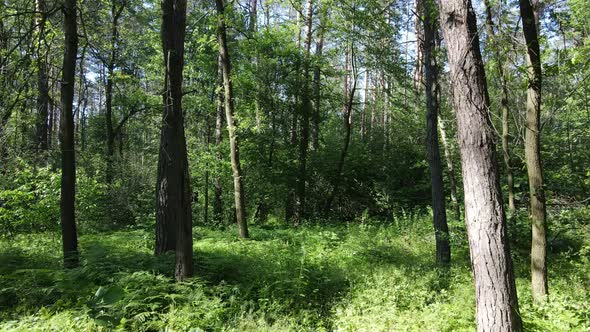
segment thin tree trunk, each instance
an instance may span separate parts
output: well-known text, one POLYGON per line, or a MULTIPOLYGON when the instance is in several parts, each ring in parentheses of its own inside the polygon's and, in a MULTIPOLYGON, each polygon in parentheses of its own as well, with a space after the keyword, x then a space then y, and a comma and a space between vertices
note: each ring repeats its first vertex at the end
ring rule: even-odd
MULTIPOLYGON (((507 77, 504 68, 503 58, 498 47, 495 42, 491 42, 495 59, 496 58, 498 74, 500 79, 501 89, 501 110, 502 132, 501 136, 502 148, 502 153, 506 171, 508 191, 508 211, 509 216, 514 215, 515 210, 513 173, 511 165, 509 146, 509 118, 507 77)), ((492 41, 496 33, 493 21, 492 8, 489 0, 485 0, 486 12, 486 23, 488 38, 492 41)))
POLYGON ((184 56, 184 45, 186 26, 186 0, 163 0, 162 5, 162 13, 163 17, 161 31, 165 68, 165 80, 164 109, 161 132, 156 195, 156 254, 160 254, 166 251, 175 250, 176 257, 175 270, 175 279, 181 281, 191 276, 193 272, 192 252, 192 214, 191 205, 192 197, 190 183, 182 104, 182 91, 184 56))
POLYGON ((523 31, 527 45, 528 86, 526 112, 525 141, 525 156, 529 181, 529 189, 531 205, 532 237, 531 258, 532 294, 535 302, 542 302, 548 293, 547 268, 546 212, 540 151, 540 122, 541 100, 542 73, 540 49, 538 37, 538 13, 534 12, 539 6, 531 4, 530 0, 519 0, 520 10, 523 23, 523 31))
POLYGON ((61 182, 61 194, 60 207, 64 262, 66 268, 76 267, 79 263, 75 214, 75 190, 76 180, 75 147, 73 106, 75 83, 75 75, 78 41, 76 0, 65 0, 63 8, 64 18, 65 45, 62 72, 61 95, 60 136, 61 146, 61 167, 62 171, 61 182))
MULTIPOLYGON (((215 134, 215 144, 218 152, 217 155, 218 165, 223 161, 223 155, 221 151, 223 118, 224 114, 224 93, 220 90, 218 93, 215 134)), ((223 212, 222 189, 222 184, 220 175, 216 174, 214 182, 214 190, 213 213, 215 224, 221 224, 223 220, 223 212)), ((218 68, 219 86, 223 89, 223 75, 221 69, 221 57, 218 55, 218 68)))
MULTIPOLYGON (((319 150, 319 137, 321 116, 321 73, 320 66, 316 65, 314 68, 314 106, 313 117, 312 142, 312 146, 314 150, 319 150)), ((322 24, 323 16, 322 14, 319 19, 319 39, 316 45, 315 54, 317 59, 321 59, 323 53, 324 35, 324 28, 322 24)), ((320 8, 320 12, 322 12, 323 8, 324 7, 320 8)))
POLYGON ((105 115, 107 140, 106 179, 108 184, 112 183, 114 176, 115 141, 116 134, 114 128, 112 107, 114 80, 114 72, 116 59, 117 55, 116 51, 118 40, 118 22, 124 8, 124 4, 117 8, 117 4, 116 0, 112 0, 111 7, 112 23, 111 27, 110 52, 108 62, 106 65, 107 69, 107 80, 105 90, 105 115))
POLYGON ((362 110, 361 121, 361 125, 360 132, 361 138, 363 141, 366 137, 367 131, 367 114, 369 102, 368 101, 369 97, 370 79, 370 73, 368 69, 365 73, 364 90, 362 110))
MULTIPOLYGON (((328 196, 324 210, 326 214, 330 212, 333 201, 338 193, 339 187, 342 181, 342 174, 351 139, 352 127, 353 104, 356 91, 357 81, 356 69, 354 64, 355 58, 353 46, 351 47, 349 61, 350 59, 350 64, 347 63, 346 67, 352 69, 352 85, 349 90, 346 86, 344 90, 348 94, 345 96, 344 111, 344 121, 345 135, 343 147, 337 164, 336 175, 333 185, 332 193, 328 196)), ((348 76, 348 71, 346 75, 348 76)))
POLYGON ((415 22, 414 26, 416 38, 416 58, 414 71, 413 78, 414 89, 418 91, 422 90, 424 81, 423 77, 424 56, 424 34, 423 25, 421 21, 421 18, 424 14, 423 8, 424 4, 423 2, 428 0, 415 0, 414 4, 415 18, 414 16, 415 22))
POLYGON ((435 16, 435 5, 432 0, 423 0, 423 22, 424 31, 423 52, 425 68, 425 82, 426 104, 427 109, 426 120, 427 139, 426 139, 428 159, 431 178, 432 205, 433 211, 433 223, 435 232, 436 244, 436 262, 440 265, 450 264, 451 256, 445 201, 442 167, 438 138, 437 123, 439 110, 438 71, 438 66, 436 56, 436 37, 438 29, 437 20, 435 16))
POLYGON ((243 176, 241 168, 239 153, 239 144, 236 131, 237 125, 234 116, 234 111, 233 90, 231 78, 231 65, 227 42, 225 18, 225 6, 223 0, 216 0, 216 5, 218 17, 218 30, 219 52, 221 60, 220 64, 222 69, 224 90, 226 120, 229 134, 230 152, 230 156, 234 181, 235 212, 239 235, 242 238, 249 238, 246 216, 245 218, 245 200, 243 182, 243 176))
POLYGON ((456 112, 459 144, 461 151, 462 169, 464 184, 466 225, 475 284, 476 320, 478 331, 522 331, 522 323, 518 308, 518 303, 506 226, 506 219, 502 199, 494 138, 494 133, 488 112, 489 104, 485 73, 480 51, 476 17, 470 0, 440 0, 439 5, 440 20, 448 53, 451 82, 453 89, 453 104, 456 112))
POLYGON ((307 157, 309 142, 310 123, 309 119, 312 109, 311 94, 309 86, 310 51, 312 38, 313 1, 314 0, 307 0, 307 6, 306 23, 307 31, 304 46, 303 75, 303 87, 301 111, 299 146, 299 161, 298 172, 296 182, 294 219, 294 225, 298 225, 305 217, 306 209, 306 192, 307 170, 307 157))
POLYGON ((37 121, 36 126, 37 148, 42 151, 47 151, 49 145, 48 142, 48 122, 49 92, 49 85, 47 61, 48 54, 48 50, 46 46, 45 35, 46 35, 45 31, 47 18, 47 10, 45 0, 36 0, 36 21, 38 38, 37 57, 37 121))
POLYGON ((453 159, 449 143, 448 142, 444 122, 439 114, 438 121, 438 126, 440 133, 441 138, 441 142, 443 146, 445 159, 447 167, 447 175, 449 179, 450 192, 451 196, 451 200, 455 217, 456 220, 460 220, 461 216, 460 207, 457 196, 457 189, 453 159))

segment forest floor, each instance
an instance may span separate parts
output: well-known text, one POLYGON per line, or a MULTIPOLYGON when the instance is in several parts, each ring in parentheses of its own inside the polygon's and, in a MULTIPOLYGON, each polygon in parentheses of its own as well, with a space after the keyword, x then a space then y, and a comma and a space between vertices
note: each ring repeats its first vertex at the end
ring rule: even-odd
MULTIPOLYGON (((449 270, 438 270, 434 263, 434 240, 429 215, 407 215, 387 224, 378 222, 307 225, 296 228, 269 225, 251 227, 252 240, 237 240, 234 228, 218 229, 195 227, 195 249, 196 277, 185 283, 175 284, 171 276, 173 255, 153 257, 153 232, 140 229, 80 236, 82 267, 68 271, 61 270, 61 247, 58 233, 28 234, 0 241, 0 331, 106 331, 110 330, 141 331, 474 331, 474 295, 465 230, 462 222, 451 222, 453 253, 452 264, 449 270)), ((551 224, 549 265, 550 297, 547 303, 539 307, 531 305, 528 254, 528 227, 525 217, 512 222, 513 251, 521 313, 528 331, 590 331, 590 214, 578 218, 574 210, 570 215, 555 217, 551 224)))

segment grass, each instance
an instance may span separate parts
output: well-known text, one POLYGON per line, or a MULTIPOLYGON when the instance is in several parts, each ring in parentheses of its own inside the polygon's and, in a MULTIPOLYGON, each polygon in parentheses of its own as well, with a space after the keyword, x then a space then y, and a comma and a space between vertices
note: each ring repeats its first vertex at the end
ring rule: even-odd
MULTIPOLYGON (((7 331, 308 331, 474 331, 474 296, 466 241, 462 223, 452 223, 453 262, 450 270, 438 270, 434 264, 434 241, 428 216, 406 216, 389 225, 377 222, 303 226, 296 229, 278 226, 251 227, 252 240, 238 241, 232 229, 195 228, 195 259, 197 276, 185 283, 175 284, 171 275, 173 258, 169 255, 154 258, 152 231, 134 230, 80 237, 82 267, 69 271, 62 271, 59 235, 52 233, 22 235, 0 241, 0 330, 7 331)), ((590 237, 587 224, 560 232, 550 255, 550 300, 540 308, 531 304, 527 252, 526 224, 513 226, 513 238, 520 236, 515 243, 514 255, 521 312, 528 331, 590 331, 590 237)))

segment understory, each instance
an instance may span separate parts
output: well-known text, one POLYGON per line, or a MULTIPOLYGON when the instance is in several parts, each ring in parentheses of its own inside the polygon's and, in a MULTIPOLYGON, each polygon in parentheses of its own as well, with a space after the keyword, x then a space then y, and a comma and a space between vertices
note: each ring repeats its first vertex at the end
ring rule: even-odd
MULTIPOLYGON (((452 264, 446 271, 434 265, 434 238, 429 214, 397 215, 388 222, 369 220, 342 223, 317 221, 297 228, 287 227, 276 221, 252 227, 250 240, 237 240, 233 228, 194 227, 196 276, 186 283, 175 283, 171 274, 174 254, 153 257, 153 232, 142 229, 132 229, 104 234, 80 236, 81 267, 65 271, 61 267, 61 246, 59 233, 19 235, 0 240, 0 330, 5 331, 129 331, 470 331, 474 331, 474 295, 464 223, 457 221, 451 222, 452 264)), ((530 246, 529 226, 525 214, 510 221, 510 230, 521 314, 527 331, 589 331, 590 327, 590 216, 587 209, 555 211, 550 218, 549 301, 541 306, 533 306, 531 301, 528 250, 530 246)))

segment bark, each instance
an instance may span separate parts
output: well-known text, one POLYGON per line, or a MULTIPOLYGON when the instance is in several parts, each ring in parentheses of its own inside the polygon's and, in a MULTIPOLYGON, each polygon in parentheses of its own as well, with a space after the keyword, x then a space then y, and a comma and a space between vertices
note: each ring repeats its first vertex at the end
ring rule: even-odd
POLYGON ((106 65, 107 69, 107 80, 105 90, 105 114, 107 139, 106 178, 108 184, 112 183, 114 175, 115 142, 116 134, 114 129, 113 120, 112 104, 114 81, 114 71, 116 64, 116 59, 117 55, 116 50, 118 42, 118 31, 119 19, 124 8, 124 4, 117 8, 117 2, 112 0, 111 9, 112 20, 111 25, 110 52, 108 62, 106 65))
POLYGON ((36 135, 37 139, 36 146, 40 151, 47 151, 49 146, 48 141, 48 125, 49 91, 49 85, 47 61, 48 51, 45 39, 46 32, 47 10, 45 0, 35 0, 36 10, 35 24, 37 25, 38 45, 36 49, 37 53, 37 101, 37 112, 36 135))
POLYGON ((234 116, 233 88, 231 78, 231 65, 229 52, 227 44, 226 27, 224 14, 225 10, 224 0, 215 0, 218 17, 218 32, 219 52, 221 60, 220 62, 223 76, 223 80, 226 118, 229 136, 230 150, 230 157, 234 181, 235 214, 238 227, 238 233, 241 238, 249 238, 247 222, 245 215, 245 201, 243 181, 239 152, 239 146, 238 137, 236 132, 237 126, 234 116))
POLYGON ((450 263, 451 255, 445 201, 442 167, 438 138, 437 123, 438 115, 440 107, 439 104, 438 65, 436 57, 436 37, 438 29, 437 19, 434 16, 435 10, 433 0, 422 0, 423 8, 423 39, 423 59, 425 67, 425 82, 426 104, 427 111, 426 116, 426 123, 427 137, 426 141, 428 160, 431 178, 432 207, 433 211, 433 223, 435 232, 436 244, 436 262, 440 265, 446 265, 450 263))
POLYGON ((75 191, 76 179, 74 123, 73 106, 75 83, 75 75, 78 41, 76 0, 65 0, 63 5, 65 42, 62 72, 61 95, 60 138, 61 146, 61 188, 60 211, 64 260, 64 267, 69 268, 75 267, 79 264, 75 213, 75 191))
MULTIPOLYGON (((221 57, 218 55, 218 68, 219 86, 220 88, 218 94, 216 117, 215 136, 215 144, 218 152, 217 154, 217 158, 219 165, 223 160, 223 155, 221 151, 223 118, 224 114, 224 107, 223 78, 221 68, 221 57)), ((223 220, 222 184, 220 175, 216 174, 214 182, 213 216, 215 224, 221 224, 223 220)))
POLYGON ((307 157, 309 144, 310 128, 310 123, 309 119, 312 109, 311 94, 309 84, 310 50, 312 38, 313 0, 307 0, 307 12, 305 17, 307 30, 304 45, 303 76, 303 83, 302 102, 300 110, 300 122, 298 166, 298 170, 296 182, 295 199, 295 206, 293 219, 294 225, 298 225, 305 217, 307 169, 307 157))
POLYGON ((179 282, 191 276, 193 272, 192 255, 192 214, 191 205, 192 197, 190 183, 182 104, 182 91, 184 56, 184 45, 186 26, 186 0, 163 0, 162 5, 162 19, 161 34, 165 67, 165 79, 164 108, 161 132, 156 193, 156 254, 160 254, 166 251, 174 250, 176 255, 175 270, 175 277, 179 282))
POLYGON ((538 13, 535 9, 539 7, 528 0, 520 0, 519 2, 524 34, 527 47, 528 86, 527 95, 525 137, 525 157, 529 181, 530 209, 532 228, 531 263, 532 293, 534 302, 541 302, 548 295, 547 266, 546 211, 540 151, 540 122, 541 100, 542 72, 538 34, 538 13))
POLYGON ((367 131, 367 109, 369 104, 368 99, 369 99, 370 81, 370 73, 367 69, 367 71, 365 74, 364 89, 363 102, 361 120, 361 126, 360 131, 361 139, 365 139, 367 131))
POLYGON ((344 116, 344 123, 345 135, 343 147, 337 164, 335 181, 333 183, 333 188, 331 193, 328 197, 324 210, 326 214, 329 213, 333 202, 338 192, 342 179, 342 174, 351 139, 352 127, 353 104, 355 92, 356 92, 357 80, 356 72, 354 64, 354 49, 351 48, 350 61, 350 65, 347 63, 347 68, 351 67, 353 72, 352 77, 352 85, 349 90, 346 86, 344 90, 347 94, 345 97, 345 102, 343 106, 345 111, 343 114, 344 116))
MULTIPOLYGON (((314 103, 312 137, 312 146, 314 150, 319 150, 319 137, 321 117, 321 73, 320 66, 316 65, 314 68, 314 103)), ((317 59, 321 59, 323 54, 324 36, 324 29, 322 23, 322 18, 320 15, 319 30, 319 39, 316 45, 315 54, 317 59)))
POLYGON ((414 71, 413 75, 413 79, 414 89, 418 91, 422 90, 424 81, 423 77, 424 73, 424 53, 423 55, 424 47, 424 28, 420 18, 424 15, 423 6, 424 6, 423 2, 427 0, 415 0, 414 6, 415 14, 415 23, 416 47, 416 59, 414 71))
POLYGON ((444 122, 440 116, 438 118, 438 126, 440 133, 441 138, 441 142, 443 146, 445 159, 447 167, 447 176, 449 180, 449 184, 450 190, 451 200, 456 221, 457 220, 461 220, 461 215, 460 208, 457 196, 457 188, 455 175, 455 171, 453 162, 453 158, 449 144, 447 138, 444 122))
POLYGON ((522 322, 519 314, 518 303, 507 234, 506 221, 502 200, 494 138, 494 133, 488 111, 489 105, 485 73, 481 55, 475 13, 469 0, 441 0, 439 4, 440 21, 448 52, 451 82, 453 89, 453 103, 457 119, 458 137, 461 155, 465 197, 465 215, 475 287, 476 311, 477 331, 522 331, 522 322))
POLYGON ((502 148, 502 153, 506 171, 508 191, 508 210, 510 216, 514 215, 515 209, 513 175, 511 164, 509 145, 509 119, 508 96, 508 90, 507 83, 508 79, 504 70, 504 63, 498 47, 495 42, 492 41, 496 33, 494 25, 491 5, 489 1, 485 1, 486 11, 486 26, 488 35, 493 51, 493 55, 496 59, 498 75, 500 80, 501 88, 501 112, 502 132, 501 136, 502 148))

